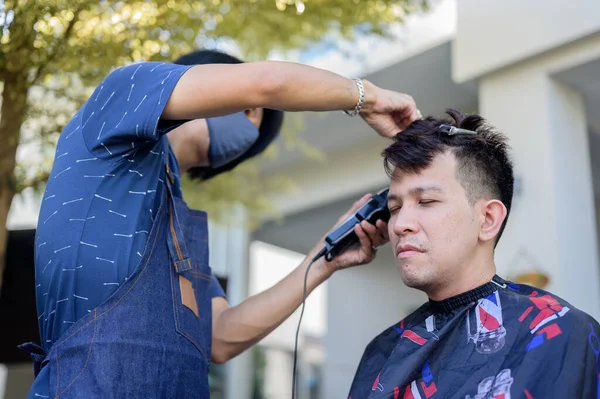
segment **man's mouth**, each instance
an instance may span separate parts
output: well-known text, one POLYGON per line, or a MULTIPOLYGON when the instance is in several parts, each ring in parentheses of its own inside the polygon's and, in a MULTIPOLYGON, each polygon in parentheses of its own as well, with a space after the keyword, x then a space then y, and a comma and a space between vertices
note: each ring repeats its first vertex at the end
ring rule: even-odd
POLYGON ((396 251, 396 257, 402 259, 410 258, 411 257, 416 256, 424 252, 422 249, 416 246, 409 244, 402 244, 397 246, 396 251))

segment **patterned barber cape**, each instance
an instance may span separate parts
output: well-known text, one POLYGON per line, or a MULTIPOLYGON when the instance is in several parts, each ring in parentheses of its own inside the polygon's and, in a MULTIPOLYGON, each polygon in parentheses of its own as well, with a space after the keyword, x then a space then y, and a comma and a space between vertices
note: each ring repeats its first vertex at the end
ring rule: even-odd
POLYGON ((439 302, 431 301, 375 338, 367 347, 358 367, 349 395, 350 399, 378 398, 409 399, 449 398, 472 399, 501 399, 600 398, 599 340, 600 326, 593 318, 548 292, 525 285, 517 285, 495 276, 491 282, 466 293, 439 302))

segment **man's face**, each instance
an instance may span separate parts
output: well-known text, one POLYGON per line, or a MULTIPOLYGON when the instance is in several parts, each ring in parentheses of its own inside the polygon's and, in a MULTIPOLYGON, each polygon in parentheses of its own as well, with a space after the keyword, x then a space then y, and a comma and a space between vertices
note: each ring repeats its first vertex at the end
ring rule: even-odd
POLYGON ((391 182, 388 199, 391 216, 388 226, 390 239, 403 282, 408 286, 422 290, 429 294, 442 290, 449 282, 459 278, 475 254, 479 233, 479 220, 474 207, 469 204, 465 191, 455 176, 455 156, 446 152, 435 157, 429 167, 418 174, 406 174, 398 172, 391 182))

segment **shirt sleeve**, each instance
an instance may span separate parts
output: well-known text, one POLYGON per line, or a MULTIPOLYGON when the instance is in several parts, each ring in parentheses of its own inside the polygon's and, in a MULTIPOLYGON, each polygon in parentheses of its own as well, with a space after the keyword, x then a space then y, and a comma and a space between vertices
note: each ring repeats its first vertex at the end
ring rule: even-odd
POLYGON ((144 62, 120 68, 110 73, 95 90, 84 106, 82 117, 82 134, 88 150, 94 155, 102 159, 117 161, 146 143, 157 140, 164 134, 186 122, 187 121, 167 121, 160 118, 170 96, 179 79, 191 66, 152 62, 144 62))
POLYGON ((219 297, 223 297, 226 298, 225 292, 224 291, 217 279, 213 274, 210 288, 210 292, 211 298, 219 297))

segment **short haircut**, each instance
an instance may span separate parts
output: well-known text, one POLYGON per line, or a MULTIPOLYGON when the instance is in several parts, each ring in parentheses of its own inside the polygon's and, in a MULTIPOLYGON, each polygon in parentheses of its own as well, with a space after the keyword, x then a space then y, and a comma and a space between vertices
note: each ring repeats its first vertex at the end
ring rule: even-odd
POLYGON ((435 156, 448 152, 452 153, 456 160, 456 178, 465 190, 468 199, 471 205, 481 199, 496 199, 501 201, 507 209, 507 215, 496 238, 497 244, 505 228, 511 208, 514 186, 513 166, 508 154, 509 148, 506 137, 489 125, 485 119, 478 115, 464 115, 457 110, 447 109, 446 112, 452 120, 438 119, 430 117, 414 121, 410 126, 394 137, 393 142, 383 152, 385 171, 392 180, 395 172, 416 174, 429 167, 435 156), (447 125, 476 132, 476 135, 466 134, 449 135, 442 125, 447 125))

